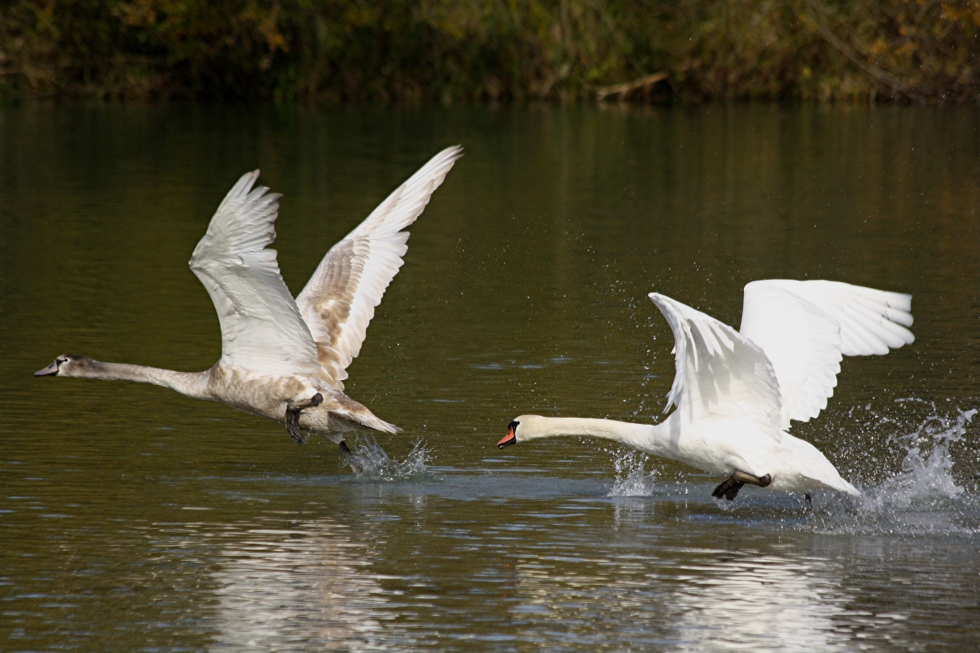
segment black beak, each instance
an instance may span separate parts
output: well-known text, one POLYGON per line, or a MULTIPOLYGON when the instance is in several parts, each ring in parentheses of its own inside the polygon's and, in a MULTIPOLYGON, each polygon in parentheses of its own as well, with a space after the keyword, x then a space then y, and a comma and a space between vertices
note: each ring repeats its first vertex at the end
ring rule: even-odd
POLYGON ((52 364, 45 368, 37 371, 34 374, 35 377, 50 376, 56 376, 59 370, 58 365, 56 360, 52 364))

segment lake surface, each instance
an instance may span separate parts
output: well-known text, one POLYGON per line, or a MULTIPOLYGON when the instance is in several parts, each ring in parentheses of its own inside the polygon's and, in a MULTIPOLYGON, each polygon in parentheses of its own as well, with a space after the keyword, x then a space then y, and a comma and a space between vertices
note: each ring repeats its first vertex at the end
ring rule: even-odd
POLYGON ((539 108, 316 111, 262 107, 41 105, 0 108, 0 650, 266 651, 360 650, 555 651, 963 651, 980 649, 980 416, 980 149, 980 112, 973 108, 719 106, 693 109, 539 108), (350 371, 347 392, 405 433, 351 438, 367 472, 351 477, 325 437, 296 447, 282 425, 152 386, 31 377, 62 352, 189 371, 207 369, 221 354, 215 309, 185 262, 225 193, 244 171, 261 167, 263 182, 282 194, 276 249, 287 285, 298 293, 326 250, 432 154, 456 142, 467 150, 412 230, 406 264, 389 288, 350 371), (719 478, 593 440, 565 438, 496 449, 510 419, 522 413, 658 421, 673 377, 672 334, 646 293, 659 291, 737 326, 744 283, 763 278, 825 278, 913 293, 916 343, 886 356, 844 360, 835 395, 819 418, 792 430, 817 445, 865 495, 859 500, 818 492, 810 510, 801 497, 746 488, 732 505, 709 497, 719 478))

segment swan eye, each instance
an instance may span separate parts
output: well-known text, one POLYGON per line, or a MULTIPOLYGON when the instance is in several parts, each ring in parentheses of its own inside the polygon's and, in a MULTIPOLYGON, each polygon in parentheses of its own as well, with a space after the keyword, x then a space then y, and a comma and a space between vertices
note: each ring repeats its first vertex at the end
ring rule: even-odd
POLYGON ((519 426, 520 422, 515 420, 516 421, 512 421, 508 426, 508 430, 515 430, 519 426))

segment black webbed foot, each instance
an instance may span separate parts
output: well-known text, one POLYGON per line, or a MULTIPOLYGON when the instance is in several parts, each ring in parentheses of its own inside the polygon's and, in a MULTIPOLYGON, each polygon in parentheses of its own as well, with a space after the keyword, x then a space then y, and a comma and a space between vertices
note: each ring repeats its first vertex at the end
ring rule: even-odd
POLYGON ((772 483, 772 477, 768 474, 758 477, 739 471, 735 471, 732 475, 716 487, 712 494, 713 497, 718 498, 724 497, 731 502, 737 496, 738 492, 746 483, 762 487, 766 487, 772 483))
POLYGON ((299 416, 302 410, 306 408, 318 406, 323 402, 323 397, 321 393, 317 393, 308 400, 288 404, 285 413, 285 423, 288 431, 292 439, 298 444, 304 444, 306 440, 301 431, 299 423, 299 416))
POLYGON ((287 410, 285 422, 289 434, 293 441, 300 445, 305 444, 305 438, 302 434, 299 426, 298 413, 287 410))
POLYGON ((727 500, 732 501, 737 495, 739 490, 744 486, 743 482, 736 480, 732 477, 728 477, 713 490, 712 497, 721 499, 724 496, 727 500))

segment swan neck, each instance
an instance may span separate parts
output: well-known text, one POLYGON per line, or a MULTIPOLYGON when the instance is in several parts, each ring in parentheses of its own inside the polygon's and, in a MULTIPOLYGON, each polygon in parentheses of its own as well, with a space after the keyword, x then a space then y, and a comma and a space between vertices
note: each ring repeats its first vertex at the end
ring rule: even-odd
POLYGON ((188 396, 206 399, 211 398, 207 390, 210 371, 190 373, 137 365, 104 362, 86 358, 84 365, 74 367, 70 372, 62 375, 77 378, 92 378, 104 380, 115 380, 150 383, 169 388, 188 396))
POLYGON ((651 429, 650 425, 636 424, 605 419, 583 418, 558 418, 537 417, 527 422, 521 430, 520 439, 526 440, 549 437, 566 436, 585 436, 596 437, 611 440, 631 446, 636 447, 638 443, 651 429))

